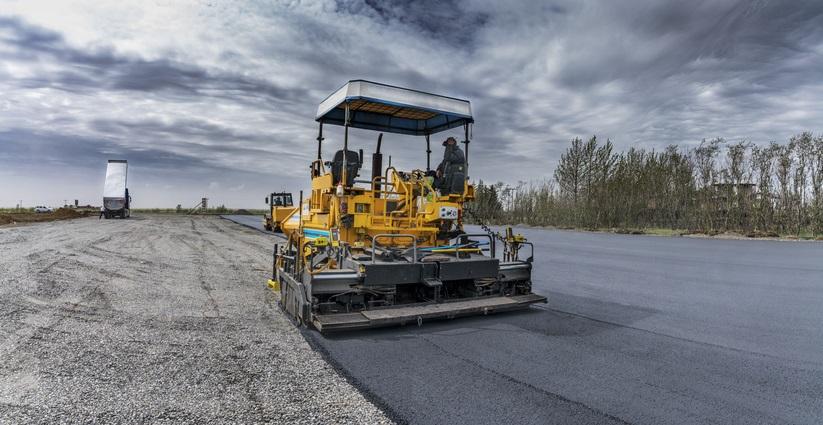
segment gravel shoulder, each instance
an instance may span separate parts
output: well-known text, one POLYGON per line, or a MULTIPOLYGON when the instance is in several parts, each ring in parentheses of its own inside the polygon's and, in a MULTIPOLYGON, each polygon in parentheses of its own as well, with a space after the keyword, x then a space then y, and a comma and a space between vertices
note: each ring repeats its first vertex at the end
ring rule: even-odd
POLYGON ((276 296, 263 285, 270 272, 270 251, 275 238, 216 217, 145 216, 124 220, 82 219, 0 229, 0 423, 92 422, 257 423, 388 423, 392 422, 322 359, 276 307, 276 296))

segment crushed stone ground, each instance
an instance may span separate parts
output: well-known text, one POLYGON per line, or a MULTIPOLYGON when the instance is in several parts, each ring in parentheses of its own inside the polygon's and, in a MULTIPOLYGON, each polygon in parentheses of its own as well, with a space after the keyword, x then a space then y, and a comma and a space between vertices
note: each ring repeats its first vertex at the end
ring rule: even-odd
POLYGON ((322 359, 278 309, 276 296, 264 284, 270 272, 272 237, 215 217, 148 215, 125 220, 101 220, 89 218, 0 229, 0 423, 142 423, 388 423, 392 422, 322 359))

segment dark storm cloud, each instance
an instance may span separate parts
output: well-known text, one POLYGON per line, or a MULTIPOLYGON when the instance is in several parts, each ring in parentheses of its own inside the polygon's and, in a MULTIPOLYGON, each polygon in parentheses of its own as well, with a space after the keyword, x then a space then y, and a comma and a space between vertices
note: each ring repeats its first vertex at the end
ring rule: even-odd
MULTIPOLYGON (((155 145, 161 145, 169 149, 175 147, 190 151, 190 155, 205 159, 220 155, 239 158, 248 157, 255 158, 276 156, 282 158, 304 159, 299 152, 295 153, 285 140, 278 140, 276 135, 261 133, 248 133, 200 120, 193 119, 175 120, 166 122, 151 119, 130 121, 126 120, 109 120, 95 119, 90 122, 90 126, 99 133, 122 140, 127 140, 136 147, 143 141, 150 141, 155 145)), ((148 157, 148 163, 159 167, 164 164, 156 164, 148 157)))
POLYGON ((0 133, 0 143, 3 147, 0 157, 0 163, 10 166, 12 161, 18 166, 42 168, 50 168, 69 165, 82 168, 99 168, 110 158, 127 158, 134 163, 139 163, 143 167, 151 169, 177 169, 183 171, 189 171, 195 169, 212 169, 216 167, 195 155, 176 154, 165 150, 148 149, 137 146, 123 146, 106 139, 81 137, 46 131, 33 131, 29 129, 8 129, 0 133))
POLYGON ((405 25, 412 31, 418 32, 428 38, 459 48, 469 48, 474 47, 474 37, 479 29, 483 27, 489 20, 489 14, 480 11, 462 7, 461 2, 453 0, 424 0, 408 2, 386 2, 374 0, 365 0, 365 2, 337 1, 339 11, 372 17, 385 25, 405 25))
POLYGON ((811 68, 821 64, 820 53, 811 50, 819 45, 823 32, 823 1, 805 1, 788 3, 771 1, 697 1, 687 2, 632 3, 633 7, 622 3, 608 3, 600 14, 604 18, 602 28, 587 28, 569 45, 582 48, 568 58, 561 75, 561 82, 574 87, 584 87, 607 80, 627 81, 640 85, 652 84, 679 74, 690 74, 696 82, 726 81, 731 77, 746 76, 746 88, 738 86, 724 93, 730 96, 748 91, 778 90, 788 83, 792 88, 799 83, 819 82, 819 75, 811 68), (792 78, 791 82, 783 79, 783 72, 792 78), (804 61, 793 61, 805 57, 804 61))
POLYGON ((397 37, 396 33, 369 34, 367 31, 391 28, 371 20, 374 14, 361 15, 343 8, 342 15, 367 20, 371 26, 354 33, 350 29, 318 16, 298 14, 288 16, 288 21, 293 32, 290 36, 294 39, 287 43, 274 40, 255 46, 262 51, 275 51, 278 58, 287 58, 293 65, 291 71, 299 74, 305 87, 315 89, 315 95, 306 97, 312 101, 308 104, 314 106, 332 91, 338 88, 348 80, 361 78, 416 87, 432 87, 438 83, 437 79, 426 75, 423 64, 409 64, 405 62, 406 58, 398 55, 398 46, 393 45, 397 37))
POLYGON ((51 74, 23 79, 19 85, 28 88, 48 87, 71 91, 106 90, 120 90, 159 93, 167 92, 177 95, 196 97, 206 96, 221 97, 242 97, 246 99, 255 99, 272 104, 291 103, 304 97, 308 91, 299 89, 286 89, 269 82, 229 73, 207 71, 194 65, 182 63, 167 59, 152 60, 118 55, 112 49, 101 48, 90 50, 73 48, 57 33, 25 23, 19 19, 0 16, 0 28, 10 29, 10 36, 0 38, 1 42, 14 48, 13 59, 24 61, 39 61, 45 57, 59 62, 65 69, 51 74))
POLYGON ((96 119, 91 122, 92 127, 102 133, 111 134, 134 134, 138 132, 143 136, 161 137, 176 136, 199 139, 205 137, 212 139, 218 143, 236 140, 265 140, 265 136, 258 134, 244 134, 234 129, 224 127, 203 121, 190 119, 167 122, 152 119, 135 121, 107 120, 96 119))
POLYGON ((594 133, 615 138, 619 147, 632 143, 656 148, 671 143, 687 145, 706 137, 723 136, 733 139, 747 138, 758 141, 785 140, 793 133, 807 129, 818 130, 813 120, 793 119, 783 114, 795 112, 797 116, 820 116, 821 109, 807 100, 808 94, 821 91, 823 60, 823 3, 814 1, 794 2, 705 1, 701 2, 600 2, 597 7, 572 5, 569 9, 571 18, 558 23, 559 27, 544 36, 559 46, 555 77, 547 76, 561 99, 570 95, 584 107, 565 110, 561 107, 548 113, 544 122, 534 121, 521 128, 526 134, 534 124, 548 130, 547 140, 559 141, 557 136, 584 136, 594 133), (609 124, 610 116, 620 117, 619 122, 609 124))

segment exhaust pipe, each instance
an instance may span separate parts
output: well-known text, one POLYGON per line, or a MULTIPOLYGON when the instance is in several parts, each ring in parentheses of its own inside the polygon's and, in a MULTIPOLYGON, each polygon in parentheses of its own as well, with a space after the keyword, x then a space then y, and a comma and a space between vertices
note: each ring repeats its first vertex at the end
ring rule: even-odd
MULTIPOLYGON (((382 142, 383 133, 380 133, 378 137, 377 146, 376 152, 372 156, 372 180, 373 184, 372 191, 379 191, 382 186, 378 183, 374 183, 375 178, 382 176, 382 155, 380 151, 382 142)), ((376 195, 380 195, 379 193, 376 195)))

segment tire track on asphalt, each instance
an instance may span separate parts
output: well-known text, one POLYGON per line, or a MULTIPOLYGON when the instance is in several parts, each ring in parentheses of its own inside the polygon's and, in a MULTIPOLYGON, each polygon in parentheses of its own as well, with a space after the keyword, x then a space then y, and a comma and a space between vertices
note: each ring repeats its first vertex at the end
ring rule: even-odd
POLYGON ((579 407, 589 412, 618 424, 627 425, 631 425, 631 423, 623 419, 587 405, 584 403, 567 398, 557 393, 552 392, 523 381, 509 375, 490 368, 481 363, 460 354, 447 349, 428 338, 425 335, 421 334, 417 336, 431 345, 441 352, 447 355, 457 359, 485 372, 503 379, 509 382, 519 385, 553 400, 579 407))
POLYGON ((582 314, 539 305, 532 305, 532 307, 546 311, 577 317, 591 321, 617 327, 628 329, 671 339, 687 343, 698 345, 750 355, 758 356, 783 361, 791 360, 798 363, 821 367, 822 363, 817 363, 805 361, 788 359, 764 353, 746 350, 733 347, 676 336, 656 331, 596 318, 582 314))

